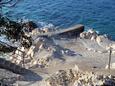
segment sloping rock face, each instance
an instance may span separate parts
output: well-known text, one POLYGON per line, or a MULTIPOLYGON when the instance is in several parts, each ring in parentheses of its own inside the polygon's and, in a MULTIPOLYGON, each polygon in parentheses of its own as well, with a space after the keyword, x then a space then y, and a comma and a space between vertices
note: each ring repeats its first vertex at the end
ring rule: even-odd
MULTIPOLYGON (((11 56, 10 60, 14 63, 19 64, 17 65, 21 65, 24 61, 24 64, 26 68, 31 67, 35 65, 39 67, 46 67, 47 66, 49 61, 51 60, 52 56, 53 53, 47 49, 49 49, 48 46, 49 48, 48 40, 47 43, 44 37, 43 39, 41 39, 38 41, 37 41, 35 45, 33 45, 29 48, 22 47, 18 47, 18 49, 14 52, 13 56, 11 56)), ((50 46, 52 46, 51 44, 50 46)))
POLYGON ((26 68, 29 68, 36 65, 36 66, 42 68, 44 67, 48 67, 51 61, 52 63, 52 60, 57 59, 63 61, 64 61, 66 60, 62 57, 65 55, 69 56, 73 56, 77 55, 76 53, 68 49, 64 49, 64 48, 56 44, 53 39, 49 37, 50 38, 44 37, 39 37, 33 41, 33 45, 29 48, 22 47, 18 47, 16 51, 13 54, 10 59, 12 62, 17 64, 20 65, 24 62, 26 68))
POLYGON ((10 59, 13 63, 19 64, 17 65, 21 65, 23 62, 26 68, 31 67, 35 65, 39 67, 46 67, 47 66, 49 61, 51 60, 52 54, 51 50, 49 50, 49 46, 52 46, 52 44, 49 45, 48 43, 50 42, 46 39, 44 38, 39 38, 38 41, 36 41, 34 45, 33 45, 29 48, 22 47, 18 47, 18 49, 13 53, 13 57, 12 55, 10 59))
MULTIPOLYGON (((31 32, 27 30, 27 28, 24 29, 25 35, 25 37, 24 35, 21 41, 22 46, 19 46, 15 52, 13 54, 10 59, 12 62, 17 64, 20 65, 23 63, 24 63, 25 67, 28 68, 29 68, 35 65, 39 67, 47 67, 50 63, 52 59, 52 58, 61 59, 59 60, 64 60, 63 55, 69 55, 73 56, 76 55, 75 52, 70 51, 72 50, 65 49, 60 46, 56 44, 54 38, 50 37, 38 36, 40 32, 41 34, 44 30, 43 28, 43 31, 38 29, 33 29, 32 25, 28 23, 23 25, 25 26, 24 27, 30 26, 29 27, 31 28, 31 32)), ((46 28, 45 28, 46 30, 48 29, 46 28)))
POLYGON ((79 72, 75 70, 71 69, 67 70, 60 70, 56 73, 52 75, 48 78, 46 80, 47 86, 115 86, 115 76, 111 76, 110 74, 110 76, 100 75, 95 74, 91 72, 84 72, 86 73, 82 72, 79 72))

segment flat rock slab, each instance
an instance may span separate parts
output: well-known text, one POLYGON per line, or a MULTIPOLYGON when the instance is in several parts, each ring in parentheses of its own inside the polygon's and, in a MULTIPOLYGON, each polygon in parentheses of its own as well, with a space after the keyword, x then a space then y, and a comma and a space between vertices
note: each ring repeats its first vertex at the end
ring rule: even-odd
POLYGON ((76 25, 66 29, 61 29, 53 32, 41 33, 37 36, 49 36, 62 35, 68 35, 68 34, 72 36, 75 35, 84 31, 84 25, 80 24, 76 25))

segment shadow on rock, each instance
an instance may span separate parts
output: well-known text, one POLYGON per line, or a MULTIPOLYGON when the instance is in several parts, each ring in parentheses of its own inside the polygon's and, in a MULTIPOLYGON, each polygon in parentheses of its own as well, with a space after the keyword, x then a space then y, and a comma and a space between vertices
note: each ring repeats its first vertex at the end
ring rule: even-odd
POLYGON ((42 80, 42 77, 40 76, 36 73, 30 70, 29 70, 24 74, 21 75, 24 77, 24 81, 37 81, 42 80))
POLYGON ((25 81, 37 81, 42 79, 42 77, 41 77, 37 74, 30 70, 24 68, 18 65, 16 65, 16 64, 1 58, 0 59, 0 68, 8 70, 16 74, 19 74, 23 76, 25 81))

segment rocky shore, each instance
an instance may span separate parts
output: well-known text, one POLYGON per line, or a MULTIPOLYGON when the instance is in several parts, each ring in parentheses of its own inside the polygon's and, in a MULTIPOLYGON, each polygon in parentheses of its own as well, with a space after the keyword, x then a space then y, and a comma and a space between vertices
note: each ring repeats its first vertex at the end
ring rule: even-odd
POLYGON ((103 75, 99 75, 92 72, 87 72, 79 71, 78 67, 75 66, 75 68, 66 70, 60 70, 56 72, 56 73, 52 75, 48 78, 46 80, 46 84, 47 82, 46 86, 114 86, 115 84, 115 76, 109 75, 110 76, 103 75))
MULTIPOLYGON (((21 77, 21 79, 16 79, 13 83, 14 85, 25 86, 115 86, 115 75, 114 71, 115 67, 115 42, 111 40, 110 39, 109 37, 105 35, 101 35, 95 31, 96 30, 91 29, 87 31, 83 31, 84 27, 80 28, 80 30, 74 31, 68 31, 63 35, 62 31, 60 31, 61 35, 58 36, 54 34, 47 35, 47 34, 55 32, 55 29, 49 28, 44 28, 40 29, 32 22, 23 22, 18 24, 23 28, 19 31, 20 33, 16 39, 12 36, 10 37, 13 37, 9 44, 12 43, 14 45, 19 45, 14 49, 10 53, 9 61, 13 64, 17 65, 29 71, 31 71, 26 74, 19 74, 21 77), (110 70, 108 68, 108 63, 109 59, 110 49, 112 49, 111 55, 111 59, 110 70)), ((3 23, 2 29, 3 27, 10 28, 17 28, 9 25, 5 25, 3 23)), ((14 26, 16 25, 13 22, 14 26)), ((8 71, 7 69, 6 67, 6 71, 8 71)), ((15 31, 14 32, 16 35, 15 31)), ((11 68, 13 67, 12 65, 11 68)))

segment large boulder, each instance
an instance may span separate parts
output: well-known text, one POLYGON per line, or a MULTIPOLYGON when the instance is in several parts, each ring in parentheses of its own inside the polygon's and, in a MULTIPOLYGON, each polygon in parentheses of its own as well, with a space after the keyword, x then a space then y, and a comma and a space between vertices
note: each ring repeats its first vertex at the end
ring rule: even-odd
POLYGON ((80 38, 83 38, 92 40, 96 40, 96 38, 98 34, 96 33, 97 32, 92 29, 90 29, 86 32, 84 32, 80 33, 80 38))

